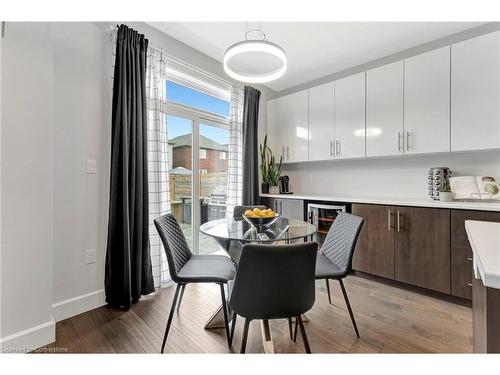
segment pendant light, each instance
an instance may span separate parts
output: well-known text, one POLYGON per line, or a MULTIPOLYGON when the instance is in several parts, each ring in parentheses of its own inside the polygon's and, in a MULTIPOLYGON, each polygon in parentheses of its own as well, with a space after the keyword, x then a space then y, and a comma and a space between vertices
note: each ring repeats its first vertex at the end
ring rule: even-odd
POLYGON ((231 77, 239 81, 250 83, 263 83, 272 81, 282 76, 285 72, 287 68, 287 57, 285 51, 278 45, 267 40, 267 36, 262 29, 261 23, 259 21, 257 28, 248 30, 248 22, 246 28, 245 40, 232 45, 225 51, 223 62, 225 72, 231 77), (248 38, 252 34, 257 34, 258 38, 248 38))

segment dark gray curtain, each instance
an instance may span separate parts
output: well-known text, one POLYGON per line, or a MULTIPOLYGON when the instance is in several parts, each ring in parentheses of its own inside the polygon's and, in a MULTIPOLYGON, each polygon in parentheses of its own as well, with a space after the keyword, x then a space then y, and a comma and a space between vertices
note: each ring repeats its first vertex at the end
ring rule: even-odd
POLYGON ((148 197, 146 133, 147 128, 146 107, 146 57, 148 41, 144 36, 122 24, 118 30, 117 37, 113 87, 110 194, 108 233, 105 275, 106 302, 111 305, 126 309, 139 300, 140 296, 154 291, 149 245, 148 208, 148 197))
POLYGON ((250 86, 245 86, 244 91, 243 122, 243 172, 243 180, 242 203, 245 205, 257 205, 259 201, 259 187, 258 162, 259 158, 258 153, 258 117, 259 109, 260 91, 250 86))

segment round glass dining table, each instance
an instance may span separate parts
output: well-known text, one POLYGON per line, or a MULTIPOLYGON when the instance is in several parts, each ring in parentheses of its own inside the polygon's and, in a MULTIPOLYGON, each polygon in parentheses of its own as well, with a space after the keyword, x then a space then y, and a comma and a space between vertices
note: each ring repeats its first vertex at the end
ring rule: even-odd
POLYGON ((281 241, 289 241, 308 237, 315 234, 316 228, 311 223, 300 220, 279 217, 276 222, 267 228, 257 228, 252 226, 243 219, 226 218, 210 221, 203 224, 199 227, 201 232, 220 241, 236 241, 242 243, 258 243, 269 244, 281 241))
MULTIPOLYGON (((257 228, 252 226, 243 219, 226 218, 210 221, 205 223, 200 226, 200 232, 217 240, 230 256, 234 263, 238 263, 243 243, 248 243, 273 244, 283 242, 288 243, 293 240, 305 239, 306 240, 316 233, 316 228, 310 223, 301 220, 279 217, 276 222, 267 228, 257 228)), ((273 341, 269 324, 266 319, 261 322, 261 328, 264 352, 267 353, 274 353, 274 348, 273 341)), ((224 327, 222 308, 222 304, 205 325, 205 329, 224 327)), ((231 280, 228 284, 228 296, 232 287, 231 280)))

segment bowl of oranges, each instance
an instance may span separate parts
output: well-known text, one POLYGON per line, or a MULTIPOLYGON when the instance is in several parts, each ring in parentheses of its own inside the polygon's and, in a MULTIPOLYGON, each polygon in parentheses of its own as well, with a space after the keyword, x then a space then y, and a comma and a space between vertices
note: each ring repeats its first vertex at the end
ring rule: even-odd
POLYGON ((277 221, 280 215, 269 208, 267 209, 254 208, 253 210, 251 209, 246 210, 243 214, 242 217, 251 225, 258 228, 267 228, 277 221))

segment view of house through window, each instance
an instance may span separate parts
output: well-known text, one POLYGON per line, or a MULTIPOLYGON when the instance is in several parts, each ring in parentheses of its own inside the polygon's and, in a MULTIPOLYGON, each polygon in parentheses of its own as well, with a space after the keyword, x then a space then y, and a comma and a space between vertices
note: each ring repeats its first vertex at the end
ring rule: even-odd
POLYGON ((167 115, 169 178, 169 186, 171 211, 175 216, 180 225, 190 247, 193 248, 192 233, 192 211, 191 206, 193 189, 192 188, 192 173, 191 169, 192 163, 192 155, 191 144, 193 124, 193 120, 171 115, 167 115))
POLYGON ((167 101, 181 107, 181 111, 177 108, 168 111, 167 123, 169 154, 170 199, 172 211, 179 223, 190 247, 194 253, 207 254, 222 250, 215 240, 198 232, 199 226, 207 221, 225 217, 226 208, 228 172, 228 162, 227 158, 229 138, 228 120, 229 112, 229 102, 195 90, 185 86, 169 81, 167 85, 167 101), (204 116, 204 112, 212 113, 216 116, 208 116, 204 116), (193 157, 197 157, 198 163, 193 163, 193 157), (193 187, 199 182, 199 190, 193 187), (198 134, 197 140, 193 139, 194 134, 198 134), (193 144, 197 148, 193 151, 193 144))

